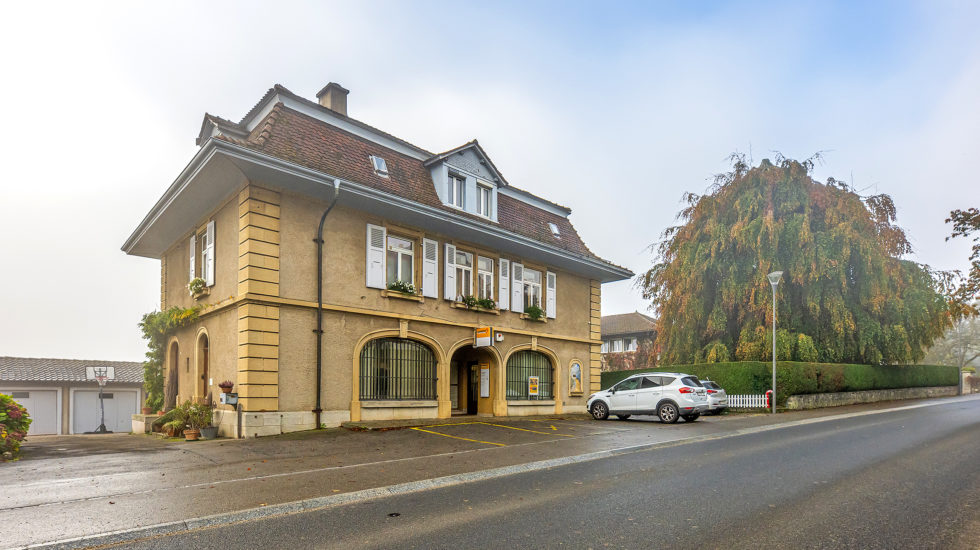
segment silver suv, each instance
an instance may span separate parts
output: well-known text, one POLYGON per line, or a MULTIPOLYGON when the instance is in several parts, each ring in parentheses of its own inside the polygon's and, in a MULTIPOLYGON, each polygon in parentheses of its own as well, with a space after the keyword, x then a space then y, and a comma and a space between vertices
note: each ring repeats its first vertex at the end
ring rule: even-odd
POLYGON ((596 420, 605 420, 611 413, 624 420, 633 415, 657 415, 663 423, 675 423, 680 417, 690 422, 695 420, 704 412, 708 410, 707 392, 696 376, 680 373, 652 372, 633 375, 621 381, 610 388, 591 395, 587 402, 587 409, 596 420))

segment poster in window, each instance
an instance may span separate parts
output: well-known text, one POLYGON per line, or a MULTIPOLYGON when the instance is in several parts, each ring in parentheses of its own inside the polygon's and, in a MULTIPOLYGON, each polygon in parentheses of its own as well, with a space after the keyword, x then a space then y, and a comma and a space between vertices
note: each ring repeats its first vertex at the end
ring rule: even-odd
POLYGON ((528 376, 528 396, 539 396, 539 376, 528 376))
POLYGON ((490 371, 489 364, 485 363, 480 365, 480 398, 486 398, 490 396, 490 371))
POLYGON ((571 364, 569 370, 569 395, 583 394, 582 368, 580 361, 574 360, 571 364))

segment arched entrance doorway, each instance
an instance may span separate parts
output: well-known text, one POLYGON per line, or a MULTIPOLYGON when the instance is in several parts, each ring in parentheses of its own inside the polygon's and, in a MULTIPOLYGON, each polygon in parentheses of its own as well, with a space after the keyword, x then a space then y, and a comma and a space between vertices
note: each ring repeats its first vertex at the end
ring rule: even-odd
POLYGON ((207 400, 210 388, 209 376, 210 378, 209 365, 209 339, 207 333, 203 332, 198 336, 197 349, 197 383, 195 387, 197 399, 203 401, 207 400))
POLYGON ((500 373, 493 355, 485 350, 464 345, 452 354, 449 367, 450 381, 450 401, 453 415, 494 415, 494 399, 501 399, 497 394, 500 373))

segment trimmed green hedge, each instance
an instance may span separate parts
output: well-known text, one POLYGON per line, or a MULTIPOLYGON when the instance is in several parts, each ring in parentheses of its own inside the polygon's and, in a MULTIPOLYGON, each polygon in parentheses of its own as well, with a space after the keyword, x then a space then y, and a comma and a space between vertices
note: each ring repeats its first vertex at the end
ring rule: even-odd
MULTIPOLYGON (((777 361, 777 401, 783 405, 788 396, 793 395, 917 387, 952 386, 959 384, 959 371, 957 367, 925 365, 909 365, 889 366, 788 362, 777 361)), ((676 372, 692 374, 699 378, 714 381, 724 388, 728 394, 762 394, 771 389, 772 377, 772 362, 730 362, 690 365, 676 365, 651 369, 603 372, 601 376, 601 388, 606 388, 633 374, 641 372, 676 372)))

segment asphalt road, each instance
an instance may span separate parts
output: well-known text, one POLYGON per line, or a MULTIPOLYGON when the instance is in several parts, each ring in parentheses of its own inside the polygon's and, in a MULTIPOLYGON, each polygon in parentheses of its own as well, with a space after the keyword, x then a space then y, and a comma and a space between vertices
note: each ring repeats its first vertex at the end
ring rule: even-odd
POLYGON ((120 546, 134 548, 727 548, 980 548, 980 401, 973 400, 786 427, 744 435, 688 442, 545 470, 347 505, 153 538, 120 546))

